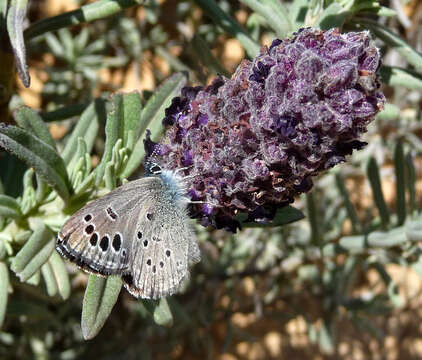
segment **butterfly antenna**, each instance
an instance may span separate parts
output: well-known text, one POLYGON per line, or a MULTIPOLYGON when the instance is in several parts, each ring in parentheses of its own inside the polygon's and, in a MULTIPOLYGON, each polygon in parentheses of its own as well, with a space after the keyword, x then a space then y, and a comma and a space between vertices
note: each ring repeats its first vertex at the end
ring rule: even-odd
POLYGON ((219 207, 219 208, 223 206, 216 204, 214 204, 209 202, 203 201, 195 201, 189 200, 188 203, 191 204, 207 204, 212 206, 213 207, 219 207))
POLYGON ((156 146, 153 151, 150 156, 149 156, 145 162, 145 168, 148 173, 155 175, 160 174, 162 170, 160 164, 159 166, 158 157, 158 152, 156 146))

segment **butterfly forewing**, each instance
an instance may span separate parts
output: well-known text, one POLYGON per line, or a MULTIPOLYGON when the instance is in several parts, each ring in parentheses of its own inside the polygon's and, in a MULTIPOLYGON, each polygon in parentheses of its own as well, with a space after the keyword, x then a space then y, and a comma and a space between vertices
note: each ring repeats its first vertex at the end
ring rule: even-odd
POLYGON ((130 252, 132 241, 127 235, 137 218, 137 210, 157 184, 157 178, 148 177, 123 185, 102 197, 89 203, 72 216, 64 225, 58 235, 57 249, 61 254, 77 264, 86 271, 103 275, 118 274, 128 268, 130 260, 130 252))

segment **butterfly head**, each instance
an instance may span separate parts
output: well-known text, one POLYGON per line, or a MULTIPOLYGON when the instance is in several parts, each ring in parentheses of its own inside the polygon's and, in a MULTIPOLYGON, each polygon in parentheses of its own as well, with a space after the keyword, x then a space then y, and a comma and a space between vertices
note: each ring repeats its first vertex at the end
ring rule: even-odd
POLYGON ((193 166, 191 166, 174 169, 163 169, 154 156, 150 156, 145 165, 146 175, 159 177, 163 182, 166 189, 165 193, 168 197, 170 201, 173 201, 181 207, 185 208, 187 203, 193 203, 188 195, 191 184, 191 179, 197 175, 184 175, 184 171, 193 166))

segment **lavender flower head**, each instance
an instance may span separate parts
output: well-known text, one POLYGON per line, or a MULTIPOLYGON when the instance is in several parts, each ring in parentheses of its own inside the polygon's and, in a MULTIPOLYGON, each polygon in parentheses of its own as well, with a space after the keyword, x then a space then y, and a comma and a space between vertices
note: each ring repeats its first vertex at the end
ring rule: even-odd
POLYGON ((252 61, 243 61, 230 79, 219 77, 208 87, 187 87, 182 89, 181 96, 173 99, 165 114, 164 123, 168 127, 167 135, 160 144, 153 143, 149 138, 144 142, 149 156, 153 153, 162 168, 170 170, 183 168, 188 186, 187 196, 202 203, 191 205, 193 217, 199 218, 204 226, 210 224, 218 228, 225 227, 234 230, 239 225, 235 218, 239 212, 247 213, 250 221, 270 221, 277 208, 293 202, 294 196, 310 190, 313 184, 312 177, 344 161, 345 156, 367 144, 358 139, 366 130, 368 124, 383 107, 385 100, 384 95, 380 92, 377 72, 380 66, 380 54, 367 31, 342 34, 336 29, 325 31, 309 28, 299 30, 290 39, 275 40, 269 48, 263 47, 259 55, 252 61))

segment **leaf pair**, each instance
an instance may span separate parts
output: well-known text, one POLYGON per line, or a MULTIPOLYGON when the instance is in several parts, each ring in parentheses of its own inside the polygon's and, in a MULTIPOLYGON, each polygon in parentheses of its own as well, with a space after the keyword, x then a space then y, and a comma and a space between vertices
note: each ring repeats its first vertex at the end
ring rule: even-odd
POLYGON ((0 124, 0 146, 2 147, 25 162, 30 167, 34 168, 37 173, 61 196, 64 201, 68 201, 71 193, 71 189, 65 166, 63 160, 57 152, 53 141, 46 126, 36 112, 28 108, 23 107, 17 112, 16 121, 22 128, 4 124, 0 124))

